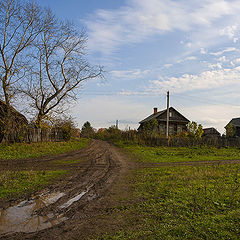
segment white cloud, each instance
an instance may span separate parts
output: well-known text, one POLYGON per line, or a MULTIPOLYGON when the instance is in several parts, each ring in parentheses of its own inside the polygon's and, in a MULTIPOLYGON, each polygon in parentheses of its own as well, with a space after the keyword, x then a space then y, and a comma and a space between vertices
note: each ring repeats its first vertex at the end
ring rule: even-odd
POLYGON ((227 60, 226 56, 223 56, 219 58, 219 61, 222 62, 226 62, 227 60))
POLYGON ((207 52, 204 48, 200 48, 200 53, 202 54, 206 54, 207 52))
POLYGON ((194 60, 198 59, 194 56, 188 56, 190 57, 186 57, 185 60, 188 61, 194 60))
MULTIPOLYGON (((235 47, 240 31, 240 7, 239 0, 204 0, 200 1, 172 0, 127 0, 124 7, 113 10, 98 10, 88 18, 84 20, 88 29, 90 49, 106 54, 116 53, 113 57, 120 53, 119 47, 123 45, 139 43, 166 35, 166 38, 159 38, 159 48, 153 45, 159 53, 159 62, 146 62, 150 67, 146 66, 152 71, 138 69, 139 65, 130 69, 129 62, 125 58, 111 61, 122 67, 126 64, 126 70, 113 70, 109 72, 111 78, 132 80, 140 78, 153 79, 147 87, 141 91, 140 86, 126 85, 119 89, 127 88, 114 97, 108 97, 95 98, 88 101, 79 102, 76 112, 80 112, 79 119, 83 122, 88 120, 96 127, 103 127, 108 126, 117 119, 132 122, 137 122, 152 112, 152 106, 148 107, 144 104, 138 104, 125 101, 126 96, 134 96, 130 99, 136 99, 135 96, 145 96, 143 101, 150 103, 149 96, 154 94, 158 95, 169 90, 173 93, 185 93, 191 91, 198 94, 211 92, 215 89, 217 93, 221 90, 222 94, 228 93, 218 98, 224 99, 229 98, 229 93, 240 87, 240 76, 239 59, 233 59, 239 49, 235 47), (203 73, 176 75, 185 71, 200 72, 203 67, 203 73), (230 62, 234 69, 224 69, 225 65, 229 67, 230 62), (176 63, 182 63, 181 66, 174 67, 176 63), (162 50, 161 45, 170 47, 162 50), (166 78, 164 74, 171 76, 179 76, 166 78), (172 38, 177 40, 173 46, 172 38), (165 58, 160 58, 162 53, 165 58), (207 67, 211 68, 206 71, 207 67), (175 54, 172 58, 171 54, 175 54)), ((239 107, 209 105, 189 108, 194 104, 189 101, 184 107, 183 112, 191 120, 195 120, 207 127, 213 126, 221 129, 233 117, 238 117, 239 107)), ((152 50, 149 43, 149 58, 152 50)), ((142 49, 134 49, 133 53, 142 49)), ((112 56, 104 56, 110 60, 112 56)), ((237 102, 235 97, 233 101, 237 102)))
POLYGON ((220 36, 226 36, 230 39, 231 39, 235 42, 236 42, 238 38, 236 38, 236 36, 238 28, 236 25, 232 25, 234 26, 228 26, 220 30, 220 36))
POLYGON ((211 69, 222 69, 222 67, 221 63, 217 63, 215 64, 210 64, 207 66, 211 69))
POLYGON ((127 90, 122 90, 116 94, 119 94, 117 95, 124 96, 160 96, 158 95, 163 93, 162 92, 150 90, 139 91, 127 90))
POLYGON ((240 67, 236 67, 232 69, 222 69, 209 71, 205 71, 198 75, 185 74, 180 77, 171 77, 167 79, 163 80, 158 80, 150 81, 150 85, 149 89, 161 91, 165 91, 169 90, 172 92, 182 92, 194 90, 210 89, 219 88, 225 86, 240 86, 240 81, 239 83, 240 75, 240 67))
POLYGON ((150 70, 132 69, 134 70, 114 70, 110 72, 111 77, 114 78, 131 79, 143 78, 144 76, 150 72, 150 70))
POLYGON ((240 64, 240 58, 237 58, 232 61, 231 62, 231 63, 234 67, 236 64, 240 64))
POLYGON ((236 48, 234 47, 229 47, 227 48, 226 48, 221 51, 215 52, 211 52, 210 54, 215 56, 219 56, 226 52, 240 51, 236 48))
POLYGON ((189 3, 183 0, 179 1, 167 0, 163 1, 155 0, 129 0, 126 6, 115 10, 98 10, 88 19, 84 21, 89 30, 89 44, 90 49, 107 53, 111 53, 118 46, 124 44, 141 42, 146 39, 155 35, 177 30, 184 32, 194 31, 195 33, 187 44, 191 49, 193 46, 202 47, 210 42, 214 42, 219 35, 234 39, 238 26, 231 24, 231 18, 238 18, 238 11, 240 8, 238 1, 212 0, 207 0, 189 3), (227 20, 223 21, 220 26, 214 25, 217 20, 222 20, 228 16, 227 20), (206 34, 197 34, 205 28, 206 34), (227 25, 229 20, 230 25, 227 25))
POLYGON ((165 68, 169 68, 173 66, 173 64, 164 64, 163 67, 165 68))
POLYGON ((233 40, 234 43, 237 43, 239 39, 240 38, 234 37, 233 40))
POLYGON ((197 57, 195 56, 189 56, 187 57, 186 57, 182 59, 177 60, 177 63, 182 63, 186 61, 192 61, 197 60, 197 57))

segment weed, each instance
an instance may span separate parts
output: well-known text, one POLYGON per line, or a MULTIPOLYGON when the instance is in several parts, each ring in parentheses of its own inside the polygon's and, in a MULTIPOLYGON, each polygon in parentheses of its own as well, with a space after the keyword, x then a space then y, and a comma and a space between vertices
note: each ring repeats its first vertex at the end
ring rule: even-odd
POLYGON ((138 161, 149 162, 172 162, 195 161, 200 161, 223 160, 240 159, 240 152, 239 148, 220 148, 202 146, 196 147, 153 147, 134 145, 129 145, 121 143, 119 145, 135 155, 138 159, 138 161))
MULTIPOLYGON (((229 165, 209 165, 187 166, 171 166, 155 168, 147 168, 136 171, 130 179, 131 187, 131 199, 135 199, 135 203, 131 203, 119 212, 124 217, 125 226, 120 226, 119 231, 114 234, 105 234, 96 238, 99 239, 167 239, 171 240, 190 239, 210 239, 212 240, 239 239, 240 233, 240 165, 236 164, 229 165)), ((239 149, 228 148, 224 149, 208 148, 204 147, 198 148, 156 148, 124 145, 124 147, 137 156, 139 161, 150 162, 173 161, 186 161, 192 157, 191 161, 235 158, 239 156, 239 149)))
POLYGON ((59 170, 55 171, 8 171, 0 172, 0 198, 3 198, 18 194, 22 194, 39 188, 47 184, 51 181, 57 178, 66 173, 66 171, 62 170, 59 170))
POLYGON ((55 155, 70 151, 75 150, 86 147, 87 144, 89 140, 87 139, 82 139, 78 140, 74 140, 66 142, 43 142, 27 144, 25 143, 17 143, 9 145, 3 145, 5 144, 0 145, 0 159, 17 159, 32 158, 49 155, 55 155))

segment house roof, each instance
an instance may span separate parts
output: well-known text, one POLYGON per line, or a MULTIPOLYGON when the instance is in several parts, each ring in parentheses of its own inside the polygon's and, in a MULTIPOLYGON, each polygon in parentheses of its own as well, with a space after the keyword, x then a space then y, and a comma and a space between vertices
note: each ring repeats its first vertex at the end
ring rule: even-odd
MULTIPOLYGON (((14 108, 11 106, 10 105, 10 109, 11 115, 13 115, 15 118, 15 120, 18 119, 27 124, 28 124, 28 122, 25 116, 19 112, 14 108)), ((5 111, 6 113, 6 106, 5 101, 4 103, 1 99, 0 102, 0 120, 1 118, 4 114, 5 111)))
MULTIPOLYGON (((154 119, 158 118, 165 113, 166 113, 167 109, 163 109, 165 110, 160 111, 155 114, 152 114, 146 118, 139 122, 139 124, 141 124, 151 120, 154 119)), ((172 107, 170 107, 169 110, 172 110, 178 113, 184 120, 184 121, 188 122, 190 121, 186 118, 174 108, 172 107)))
POLYGON ((151 115, 139 122, 139 124, 149 121, 156 118, 165 112, 167 110, 163 110, 161 111, 160 111, 155 114, 153 114, 151 115))
POLYGON ((204 128, 203 131, 204 131, 203 135, 213 134, 217 134, 220 135, 220 134, 215 128, 211 127, 209 128, 204 128))
POLYGON ((225 129, 227 125, 231 123, 232 123, 233 127, 234 126, 240 127, 240 118, 233 118, 225 127, 225 129))

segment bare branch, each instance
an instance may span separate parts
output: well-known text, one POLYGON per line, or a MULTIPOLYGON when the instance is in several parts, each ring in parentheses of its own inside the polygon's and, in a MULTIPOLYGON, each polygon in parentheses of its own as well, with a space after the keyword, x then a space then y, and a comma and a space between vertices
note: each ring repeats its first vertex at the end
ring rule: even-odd
POLYGON ((83 31, 79 33, 75 30, 73 25, 67 22, 62 22, 58 21, 51 11, 46 11, 43 22, 45 27, 38 37, 38 41, 35 47, 37 52, 32 68, 31 67, 32 74, 30 75, 33 80, 32 85, 25 93, 31 100, 29 102, 31 106, 35 106, 35 111, 37 111, 36 124, 41 126, 41 121, 49 114, 56 112, 62 112, 63 106, 69 102, 67 101, 76 99, 76 95, 78 88, 82 82, 100 77, 102 77, 103 72, 101 67, 92 66, 84 59, 85 51, 85 46, 87 38, 85 32, 83 31))

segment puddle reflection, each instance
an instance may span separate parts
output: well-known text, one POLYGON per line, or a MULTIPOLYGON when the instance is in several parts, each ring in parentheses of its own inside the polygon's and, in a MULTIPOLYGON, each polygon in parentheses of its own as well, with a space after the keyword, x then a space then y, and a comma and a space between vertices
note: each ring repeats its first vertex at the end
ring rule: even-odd
POLYGON ((66 208, 73 204, 75 202, 81 199, 88 191, 83 191, 83 192, 71 199, 67 202, 61 205, 60 208, 63 209, 61 208, 66 208))
POLYGON ((66 208, 73 204, 75 202, 79 200, 87 193, 88 193, 93 186, 94 185, 90 186, 87 190, 82 192, 76 196, 72 198, 68 201, 60 206, 59 208, 64 209, 62 208, 66 208))
POLYGON ((52 204, 66 194, 57 192, 55 193, 45 195, 43 194, 39 196, 35 199, 28 201, 23 201, 17 205, 4 210, 0 210, 0 234, 3 234, 17 232, 33 232, 51 227, 67 219, 62 215, 57 216, 53 214, 49 214, 45 216, 38 216, 35 212, 46 206, 52 204))

